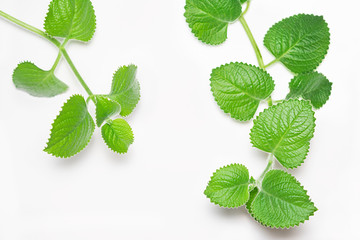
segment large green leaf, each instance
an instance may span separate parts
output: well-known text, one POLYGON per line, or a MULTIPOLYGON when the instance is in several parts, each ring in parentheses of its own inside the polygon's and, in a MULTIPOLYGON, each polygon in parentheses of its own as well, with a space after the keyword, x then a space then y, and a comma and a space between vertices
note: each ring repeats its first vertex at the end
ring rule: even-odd
POLYGON ((116 71, 114 75, 110 94, 106 96, 113 100, 118 102, 121 106, 121 110, 120 114, 123 116, 127 116, 133 111, 137 104, 140 98, 140 87, 139 83, 136 79, 136 75, 137 67, 134 65, 125 66, 121 67, 116 71))
POLYGON ((95 96, 96 100, 96 122, 98 127, 100 127, 104 121, 112 116, 116 115, 116 114, 120 113, 121 107, 119 103, 103 96, 95 96))
POLYGON ((49 36, 60 37, 70 39, 74 39, 86 42, 90 40, 93 36, 95 31, 96 25, 96 19, 94 11, 93 6, 90 0, 53 0, 49 6, 49 10, 46 17, 44 25, 47 34, 51 35, 49 36))
POLYGON ((270 28, 264 39, 264 44, 270 52, 290 70, 295 73, 299 73, 311 71, 317 68, 324 58, 328 50, 330 42, 330 35, 328 26, 322 16, 317 16, 304 14, 300 14, 282 20, 270 28))
POLYGON ((254 126, 251 130, 250 136, 253 146, 266 152, 272 153, 283 166, 287 168, 294 168, 301 165, 306 157, 310 145, 310 141, 313 136, 315 125, 315 119, 312 107, 308 101, 288 100, 273 106, 260 113, 254 122, 254 126))
POLYGON ((317 109, 322 107, 326 103, 330 96, 332 87, 332 83, 322 74, 317 72, 311 72, 309 73, 299 74, 292 79, 289 85, 290 91, 286 98, 288 99, 302 97, 303 99, 310 100, 312 105, 317 109))
POLYGON ((260 68, 242 63, 230 63, 212 70, 211 79, 211 89, 216 101, 222 110, 226 113, 230 113, 230 116, 241 121, 246 121, 251 119, 255 114, 261 100, 264 100, 270 96, 274 89, 274 82, 269 74, 260 68))
POLYGON ((244 166, 239 164, 232 164, 225 167, 219 169, 213 174, 204 193, 210 200, 210 201, 223 207, 234 208, 239 207, 243 205, 248 201, 249 197, 249 186, 250 182, 248 169, 244 166))
POLYGON ((92 136, 95 126, 94 122, 87 109, 87 106, 85 100, 82 96, 78 95, 73 95, 64 105, 60 113, 57 117, 52 125, 51 134, 46 147, 44 151, 57 157, 70 157, 76 154, 86 147, 92 136))
POLYGON ((286 228, 293 227, 309 219, 317 209, 311 201, 306 191, 294 177, 284 171, 278 170, 270 170, 265 176, 262 182, 260 192, 257 188, 252 196, 251 203, 248 207, 250 212, 254 218, 262 224, 266 226, 278 228, 286 228))
POLYGON ((53 71, 45 71, 39 68, 30 62, 23 62, 18 65, 13 74, 13 81, 16 87, 17 88, 22 90, 33 96, 40 97, 52 97, 60 94, 65 92, 69 87, 61 81, 55 76, 53 71))
POLYGON ((102 126, 102 135, 105 142, 109 148, 115 152, 122 154, 127 152, 130 145, 133 143, 134 139, 133 133, 131 128, 127 122, 123 119, 114 119, 116 120, 111 120, 107 121, 107 123, 102 126))
POLYGON ((229 23, 233 22, 239 18, 242 12, 241 3, 239 0, 186 0, 185 13, 186 20, 193 32, 197 38, 205 43, 214 45, 219 44, 223 42, 227 39, 227 30, 229 23))

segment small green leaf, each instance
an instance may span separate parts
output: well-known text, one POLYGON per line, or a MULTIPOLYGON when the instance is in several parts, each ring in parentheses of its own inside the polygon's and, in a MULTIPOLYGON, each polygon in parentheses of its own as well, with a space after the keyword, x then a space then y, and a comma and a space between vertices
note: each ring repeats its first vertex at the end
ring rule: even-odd
POLYGON ((61 157, 65 158, 70 157, 76 154, 85 148, 90 140, 92 136, 95 126, 94 122, 92 118, 88 112, 87 107, 85 100, 82 96, 78 95, 73 95, 64 105, 60 113, 57 117, 52 125, 51 133, 50 138, 44 151, 57 157, 61 157))
POLYGON ((332 84, 322 73, 315 72, 300 74, 294 77, 291 81, 289 85, 290 91, 286 98, 288 99, 301 97, 306 100, 310 100, 313 106, 318 109, 322 107, 326 103, 329 98, 331 94, 332 84))
POLYGON ((102 130, 102 135, 105 142, 110 149, 120 154, 125 153, 128 151, 129 146, 133 143, 134 139, 133 133, 131 128, 127 122, 123 119, 118 118, 120 119, 110 120, 105 124, 103 125, 102 130))
POLYGON ((328 26, 322 16, 317 16, 304 14, 300 14, 282 20, 270 28, 264 39, 264 44, 270 52, 290 70, 295 73, 299 73, 311 71, 317 68, 324 58, 328 50, 330 42, 330 35, 328 26))
POLYGON ((242 165, 238 164, 232 164, 225 167, 218 169, 212 176, 204 193, 210 200, 210 201, 223 207, 234 208, 239 207, 243 205, 248 201, 249 197, 249 173, 246 167, 242 165))
POLYGON ((287 168, 294 168, 300 166, 303 162, 308 152, 310 141, 313 136, 315 125, 315 119, 312 107, 308 101, 288 100, 273 106, 260 113, 254 122, 254 126, 251 130, 250 136, 253 146, 266 152, 272 153, 283 166, 287 168))
POLYGON ((270 96, 274 89, 274 82, 269 74, 260 68, 242 63, 230 63, 212 70, 211 79, 211 89, 216 101, 222 110, 226 113, 230 113, 231 117, 243 121, 250 120, 255 114, 261 100, 264 100, 270 96))
POLYGON ((68 88, 68 86, 55 77, 53 71, 45 71, 39 68, 30 62, 23 62, 18 65, 13 74, 13 81, 16 87, 17 88, 24 91, 33 96, 40 97, 52 97, 64 93, 68 88))
POLYGON ((258 192, 252 201, 249 211, 255 219, 265 226, 277 228, 287 228, 296 226, 308 219, 312 216, 317 209, 311 201, 306 191, 294 177, 284 171, 278 170, 270 170, 265 176, 263 180, 260 192, 258 192))
POLYGON ((251 216, 252 214, 251 205, 254 200, 259 192, 259 190, 256 186, 250 193, 249 199, 246 204, 246 208, 248 211, 251 216))
POLYGON ((95 96, 96 100, 96 122, 98 127, 100 127, 104 121, 112 116, 116 115, 116 114, 120 113, 121 107, 119 103, 103 96, 95 96))
POLYGON ((186 20, 193 32, 197 38, 205 43, 215 45, 219 44, 223 42, 227 39, 227 30, 229 23, 233 22, 239 18, 242 11, 241 4, 239 0, 186 0, 185 13, 186 20))
POLYGON ((241 0, 239 1, 243 4, 249 0, 241 0))
POLYGON ((68 39, 74 39, 86 42, 90 40, 93 36, 95 31, 96 25, 96 19, 94 11, 93 6, 90 0, 53 0, 49 6, 49 10, 46 17, 44 25, 45 30, 48 35, 55 37, 60 37, 68 39))
POLYGON ((106 96, 113 100, 118 102, 121 106, 121 110, 120 115, 122 116, 126 116, 130 114, 136 106, 140 98, 140 87, 139 83, 136 79, 136 75, 137 67, 134 65, 125 66, 121 67, 116 71, 114 75, 110 94, 106 96))

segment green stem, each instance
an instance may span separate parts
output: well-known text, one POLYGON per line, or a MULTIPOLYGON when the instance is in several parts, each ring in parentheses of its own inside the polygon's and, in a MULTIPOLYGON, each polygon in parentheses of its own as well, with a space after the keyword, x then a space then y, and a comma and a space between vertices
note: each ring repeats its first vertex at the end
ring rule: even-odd
POLYGON ((242 15, 239 19, 242 25, 248 36, 256 54, 257 60, 259 64, 260 68, 265 69, 265 67, 263 59, 257 44, 249 27, 246 21, 242 15))
POLYGON ((266 65, 265 64, 265 68, 267 68, 280 60, 276 59, 275 59, 272 61, 266 65))
POLYGON ((70 57, 65 49, 66 48, 61 47, 60 50, 62 54, 68 63, 70 67, 81 84, 85 90, 88 94, 90 96, 94 95, 83 79, 73 63, 70 57))
POLYGON ((252 0, 248 0, 247 3, 246 9, 244 10, 241 16, 244 16, 247 12, 248 11, 250 6, 250 1, 252 0))
POLYGON ((269 107, 273 106, 273 101, 271 96, 270 96, 267 98, 267 102, 269 107))
POLYGON ((274 155, 272 154, 270 154, 268 159, 268 163, 266 167, 260 176, 257 181, 259 182, 263 182, 262 181, 265 176, 267 172, 273 168, 274 159, 274 155))
MULTIPOLYGON (((67 52, 65 48, 65 46, 68 41, 68 39, 64 39, 66 40, 61 44, 59 41, 52 37, 47 35, 46 33, 41 30, 23 22, 15 18, 0 10, 0 16, 1 16, 6 19, 13 23, 17 24, 17 25, 26 29, 48 40, 58 47, 60 52, 52 68, 51 67, 51 71, 55 70, 58 64, 61 59, 61 55, 63 55, 70 67, 81 84, 85 90, 88 94, 90 96, 94 95, 83 79, 80 74, 77 70, 67 52)), ((97 103, 95 99, 91 98, 95 103, 97 103)))
POLYGON ((22 27, 40 36, 45 38, 51 42, 58 47, 60 47, 61 43, 57 40, 56 39, 49 36, 44 32, 41 30, 37 28, 27 24, 15 18, 0 10, 0 16, 1 16, 6 19, 13 23, 17 24, 17 25, 22 27))
POLYGON ((58 65, 62 57, 62 53, 59 51, 58 55, 50 71, 53 72, 54 72, 58 65))

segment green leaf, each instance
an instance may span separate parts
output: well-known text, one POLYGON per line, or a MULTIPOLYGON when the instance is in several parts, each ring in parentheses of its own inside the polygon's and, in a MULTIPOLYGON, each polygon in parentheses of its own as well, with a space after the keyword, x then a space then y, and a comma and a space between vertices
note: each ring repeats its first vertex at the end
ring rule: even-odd
POLYGON ((317 209, 311 201, 306 191, 294 177, 284 171, 278 170, 270 170, 265 176, 262 182, 261 189, 257 194, 253 200, 250 207, 250 211, 255 219, 266 226, 278 228, 287 228, 296 226, 308 219, 312 216, 317 209))
POLYGON ((55 37, 60 37, 68 39, 74 39, 86 42, 90 40, 93 36, 95 31, 96 25, 96 19, 94 11, 93 6, 90 0, 53 0, 49 6, 49 10, 46 17, 44 25, 45 30, 48 35, 55 37))
POLYGON ((40 97, 52 97, 64 93, 68 88, 68 86, 56 78, 53 71, 45 71, 39 68, 30 62, 23 62, 18 65, 13 74, 13 81, 16 87, 17 88, 24 91, 33 96, 40 97))
POLYGON ((328 50, 330 42, 330 35, 328 26, 322 16, 319 16, 300 14, 282 20, 270 28, 264 39, 264 44, 270 52, 290 70, 295 73, 299 73, 311 71, 317 68, 324 58, 328 50))
POLYGON ((286 98, 288 99, 301 97, 306 100, 310 100, 313 106, 318 109, 322 107, 326 103, 329 98, 331 94, 332 87, 332 83, 322 74, 317 72, 312 72, 310 73, 300 74, 294 77, 291 81, 289 85, 290 91, 286 98))
POLYGON ((252 214, 251 205, 254 200, 259 192, 259 190, 256 186, 250 193, 249 199, 246 204, 246 208, 248 211, 251 216, 252 214))
POLYGON ((216 101, 222 110, 226 113, 230 113, 230 116, 241 121, 246 121, 251 119, 255 114, 261 100, 264 100, 270 96, 274 89, 274 82, 269 74, 260 68, 242 63, 230 63, 212 70, 211 79, 211 89, 216 101))
POLYGON ((134 139, 133 133, 131 128, 127 122, 123 119, 117 119, 113 120, 109 120, 102 128, 102 135, 105 142, 110 149, 120 154, 125 153, 128 151, 129 146, 133 143, 134 139))
POLYGON ((241 0, 239 1, 243 4, 249 0, 241 0))
POLYGON ((250 136, 253 146, 266 152, 272 153, 283 166, 287 168, 294 168, 302 164, 308 152, 310 141, 313 136, 315 125, 315 119, 312 107, 308 101, 288 100, 273 106, 260 113, 254 122, 254 126, 251 130, 250 136))
POLYGON ((113 100, 118 102, 121 106, 121 110, 120 115, 125 116, 129 115, 135 108, 140 98, 140 87, 139 83, 136 79, 136 75, 137 67, 134 65, 130 65, 128 66, 124 66, 119 68, 115 73, 113 77, 112 87, 110 94, 106 96, 113 100))
POLYGON ((98 127, 100 127, 104 121, 112 116, 116 115, 116 114, 120 113, 121 107, 119 103, 103 96, 96 96, 96 122, 98 127))
POLYGON ((219 44, 223 42, 227 39, 227 30, 229 23, 233 22, 239 18, 242 11, 241 4, 239 0, 186 0, 185 13, 186 20, 193 32, 197 38, 205 43, 215 45, 219 44))
POLYGON ((73 95, 64 105, 60 113, 57 117, 52 125, 51 133, 50 138, 44 151, 57 157, 61 157, 65 158, 70 157, 76 154, 85 148, 90 140, 95 129, 95 125, 93 120, 88 112, 86 103, 83 97, 79 95, 73 95))
POLYGON ((239 207, 243 205, 248 201, 249 197, 249 183, 250 183, 248 170, 245 166, 238 164, 232 164, 225 167, 218 169, 212 176, 204 193, 210 200, 210 201, 223 207, 234 208, 239 207))

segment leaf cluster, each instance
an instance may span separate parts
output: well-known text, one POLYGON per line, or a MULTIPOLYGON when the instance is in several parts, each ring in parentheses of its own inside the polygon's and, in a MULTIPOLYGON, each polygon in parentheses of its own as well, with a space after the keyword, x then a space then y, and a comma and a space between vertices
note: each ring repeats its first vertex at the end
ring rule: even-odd
POLYGON ((308 14, 298 14, 282 20, 273 25, 264 36, 264 45, 275 58, 271 63, 265 66, 262 59, 260 52, 244 19, 243 4, 247 1, 246 12, 251 1, 229 0, 187 0, 185 8, 185 18, 195 36, 201 41, 207 44, 216 45, 224 42, 227 38, 228 26, 239 19, 253 42, 254 49, 257 54, 260 67, 240 62, 232 62, 213 69, 210 80, 211 90, 216 102, 222 110, 233 118, 240 121, 248 121, 253 119, 261 102, 267 102, 270 106, 259 114, 253 122, 253 126, 250 133, 250 139, 253 147, 270 154, 268 165, 260 177, 255 180, 244 165, 232 164, 219 169, 213 174, 204 193, 214 203, 222 207, 235 208, 245 205, 251 215, 260 223, 268 227, 281 228, 287 228, 296 226, 308 219, 317 209, 299 182, 290 174, 283 170, 277 170, 273 169, 275 159, 286 169, 297 168, 303 163, 307 156, 315 128, 315 118, 313 109, 321 108, 327 101, 331 93, 332 83, 322 74, 315 71, 324 58, 328 50, 330 42, 330 35, 328 26, 322 16, 316 16, 308 14), (275 87, 274 80, 265 69, 275 62, 280 62, 295 75, 289 84, 289 92, 285 99, 273 102, 271 96, 275 87))
POLYGON ((44 151, 57 157, 67 158, 73 156, 85 148, 92 137, 95 127, 95 123, 88 110, 88 100, 93 101, 96 108, 96 125, 101 128, 103 138, 107 146, 116 153, 126 153, 134 140, 132 129, 126 121, 122 118, 132 113, 140 98, 140 88, 136 76, 137 66, 131 65, 121 67, 114 73, 111 89, 108 94, 93 94, 79 74, 69 57, 65 49, 66 44, 71 40, 86 42, 90 41, 95 33, 96 25, 96 18, 93 6, 90 0, 52 0, 44 22, 45 36, 59 47, 59 54, 52 68, 47 71, 41 69, 31 62, 21 62, 13 72, 13 82, 17 88, 37 97, 52 97, 64 93, 69 87, 55 76, 55 71, 61 58, 65 57, 70 66, 89 95, 87 101, 82 95, 73 95, 67 101, 52 125, 50 137, 44 151))

